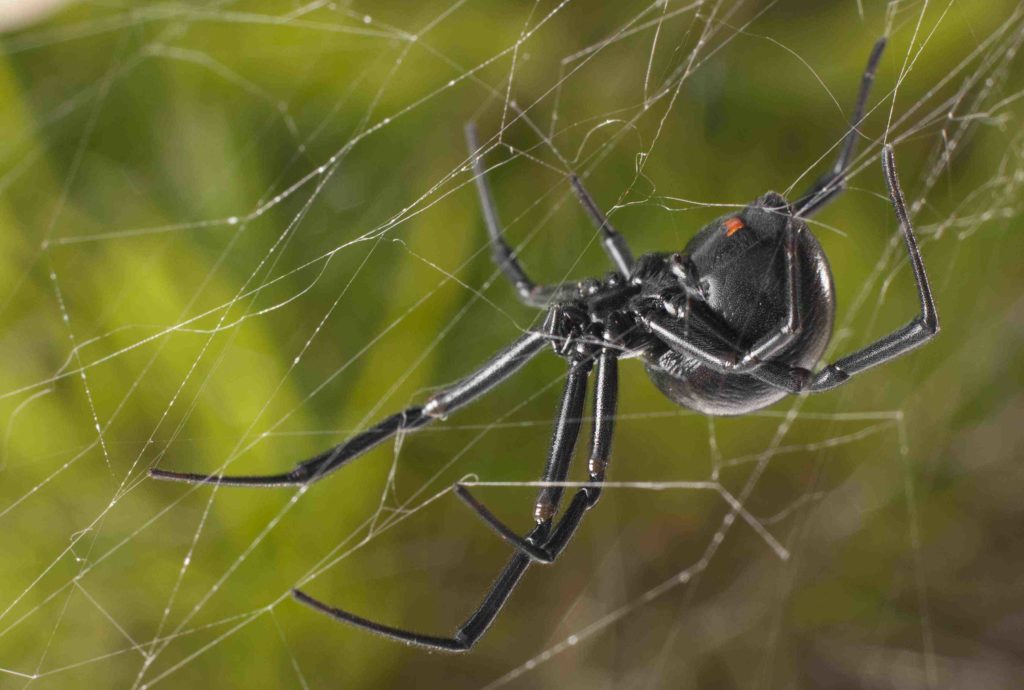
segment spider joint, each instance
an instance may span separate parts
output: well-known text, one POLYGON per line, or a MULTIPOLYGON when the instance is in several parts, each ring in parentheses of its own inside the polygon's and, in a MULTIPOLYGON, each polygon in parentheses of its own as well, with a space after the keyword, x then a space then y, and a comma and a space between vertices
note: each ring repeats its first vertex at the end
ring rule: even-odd
POLYGON ((554 504, 549 500, 539 500, 535 506, 534 515, 535 521, 540 524, 550 521, 555 516, 556 510, 554 504))
POLYGON ((427 417, 434 418, 439 418, 443 419, 449 410, 443 401, 443 395, 439 394, 429 397, 422 407, 422 414, 427 417))
POLYGON ((750 352, 738 360, 733 360, 731 368, 734 373, 746 373, 756 368, 762 364, 761 359, 750 352))

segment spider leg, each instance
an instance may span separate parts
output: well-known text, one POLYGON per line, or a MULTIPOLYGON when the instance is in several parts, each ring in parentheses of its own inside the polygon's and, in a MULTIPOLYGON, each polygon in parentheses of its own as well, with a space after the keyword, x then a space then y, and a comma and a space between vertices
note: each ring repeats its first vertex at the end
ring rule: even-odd
POLYGON ((786 315, 778 327, 755 342, 740 358, 733 370, 740 374, 760 367, 761 363, 772 358, 791 344, 801 333, 802 325, 798 290, 799 284, 799 262, 797 257, 798 227, 789 216, 784 232, 782 245, 785 274, 784 290, 787 298, 786 315))
POLYGON ((727 336, 719 332, 715 326, 697 318, 682 320, 661 311, 651 310, 638 313, 642 324, 673 350, 690 355, 715 371, 728 374, 746 374, 792 393, 797 393, 804 389, 811 377, 809 370, 788 366, 769 359, 751 364, 742 364, 746 353, 738 349, 727 336))
POLYGON ((625 239, 613 226, 584 187, 577 175, 571 174, 570 180, 579 201, 602 236, 602 246, 620 273, 627 278, 633 273, 634 259, 625 239))
POLYGON ((552 336, 545 332, 529 332, 497 354, 475 372, 432 396, 421 406, 413 406, 386 418, 377 424, 319 455, 300 463, 290 471, 282 474, 230 476, 174 472, 152 468, 149 475, 156 479, 195 483, 206 483, 237 486, 282 486, 308 484, 323 478, 400 431, 416 429, 463 406, 484 394, 516 372, 548 343, 552 336))
MULTIPOLYGON (((327 605, 297 589, 293 591, 293 596, 301 602, 342 621, 398 641, 442 651, 459 652, 469 650, 488 628, 500 611, 532 560, 531 554, 518 551, 512 556, 476 611, 463 623, 452 637, 431 636, 382 624, 327 605)), ((545 481, 558 482, 564 481, 580 427, 587 377, 592 364, 589 358, 572 360, 568 373, 552 439, 545 475, 545 481)), ((536 507, 537 524, 527 536, 524 543, 534 547, 549 543, 548 537, 551 532, 552 515, 556 510, 562 494, 562 487, 544 487, 538 496, 536 507)), ((565 530, 563 518, 556 530, 560 551, 573 530, 565 530)), ((579 494, 573 502, 573 507, 580 503, 579 494)))
POLYGON ((883 151, 883 167, 892 203, 900 225, 917 287, 921 311, 909 324, 855 352, 830 364, 815 375, 806 387, 812 392, 828 390, 845 382, 858 373, 899 356, 919 346, 937 334, 939 327, 937 312, 921 256, 912 227, 899 181, 892 147, 887 144, 883 151))
MULTIPOLYGON (((551 563, 558 557, 575 532, 586 512, 598 502, 610 456, 618 391, 617 354, 612 350, 604 348, 597 359, 594 395, 594 424, 592 433, 590 457, 588 466, 589 480, 592 485, 579 490, 545 542, 538 544, 534 536, 521 537, 501 521, 462 485, 456 485, 456 494, 465 502, 500 536, 536 561, 551 563)), ((564 478, 556 480, 545 477, 545 481, 562 481, 564 478)))
POLYGON ((574 299, 577 295, 577 286, 571 283, 550 286, 535 283, 526 273, 520 264, 514 252, 503 237, 503 230, 481 160, 478 154, 479 147, 475 124, 470 122, 465 125, 465 135, 474 173, 474 179, 489 235, 493 259, 508 280, 514 285, 521 301, 530 306, 543 308, 552 302, 574 299))
POLYGON ((811 188, 793 204, 797 217, 808 217, 818 211, 838 196, 846 187, 846 172, 854 153, 857 140, 860 135, 858 128, 863 120, 866 103, 881 57, 887 43, 887 37, 882 37, 874 45, 861 80, 861 85, 848 132, 841 147, 839 155, 832 169, 817 180, 811 188))
POLYGON ((643 327, 656 336, 673 350, 693 357, 714 370, 723 373, 739 373, 744 353, 734 344, 736 338, 731 338, 716 325, 696 315, 680 318, 660 309, 648 309, 638 313, 639 320, 643 327))
MULTIPOLYGON (((381 624, 342 610, 329 606, 297 589, 292 591, 293 596, 299 601, 336 619, 394 640, 439 651, 462 652, 471 649, 488 628, 502 608, 530 564, 529 556, 516 552, 510 559, 489 590, 480 606, 458 629, 452 637, 431 636, 381 624)), ((544 540, 549 525, 539 525, 529 534, 533 539, 544 540)))
MULTIPOLYGON (((555 423, 548 457, 542 482, 560 483, 565 481, 575 448, 582 422, 582 415, 586 394, 587 379, 593 364, 592 359, 588 358, 572 361, 567 375, 562 399, 560 403, 555 423)), ((534 516, 538 524, 549 523, 557 513, 564 490, 563 486, 546 486, 540 489, 535 503, 534 516)))
MULTIPOLYGON (((591 358, 571 360, 554 427, 547 462, 541 481, 547 483, 560 483, 565 481, 580 429, 586 391, 586 379, 592 364, 591 358)), ((465 487, 456 485, 456 494, 473 509, 503 537, 537 560, 547 561, 544 542, 535 540, 533 536, 521 538, 504 525, 485 507, 474 498, 465 487)), ((563 486, 545 486, 539 491, 535 506, 534 515, 537 525, 545 527, 544 534, 546 538, 554 516, 557 512, 564 490, 563 486)))

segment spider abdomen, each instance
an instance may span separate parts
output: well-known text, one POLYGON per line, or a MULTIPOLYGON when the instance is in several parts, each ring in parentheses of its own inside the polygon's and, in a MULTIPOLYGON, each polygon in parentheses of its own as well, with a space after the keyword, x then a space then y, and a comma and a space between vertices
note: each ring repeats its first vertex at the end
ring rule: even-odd
MULTIPOLYGON (((835 306, 832 276, 825 253, 803 222, 778 209, 788 209, 780 196, 769 193, 736 215, 712 223, 697 234, 684 250, 696 271, 704 293, 704 303, 695 306, 700 312, 690 328, 707 328, 723 340, 723 352, 743 354, 762 339, 778 331, 787 320, 789 300, 784 241, 786 222, 796 223, 796 301, 800 308, 793 337, 783 348, 771 356, 772 362, 811 370, 823 355, 831 335, 835 306)), ((723 372, 694 357, 665 347, 654 347, 646 356, 648 374, 662 393, 680 405, 709 415, 741 415, 760 409, 784 397, 788 392, 745 373, 723 372)))

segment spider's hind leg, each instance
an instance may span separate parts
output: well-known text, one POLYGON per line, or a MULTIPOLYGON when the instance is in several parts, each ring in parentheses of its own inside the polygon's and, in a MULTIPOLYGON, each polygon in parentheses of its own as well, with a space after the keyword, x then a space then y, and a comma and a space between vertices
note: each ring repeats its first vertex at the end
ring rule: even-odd
POLYGON ((883 149, 883 167, 892 204, 899 222, 918 293, 921 312, 905 326, 846 356, 833 362, 817 373, 806 387, 811 392, 818 392, 831 389, 844 383, 856 374, 895 358, 925 343, 938 333, 939 325, 936 307, 909 216, 897 173, 892 147, 888 145, 883 149))
POLYGON ((876 41, 861 80, 861 85, 850 124, 850 129, 842 143, 839 155, 832 169, 817 180, 813 186, 792 205, 797 216, 808 217, 815 213, 832 201, 846 188, 846 172, 854 153, 867 99, 883 52, 888 40, 884 37, 876 41))
POLYGON ((767 362, 750 373, 762 380, 792 393, 810 392, 815 393, 829 390, 845 383, 854 376, 868 369, 896 358, 925 343, 938 333, 939 325, 936 307, 898 178, 892 147, 886 144, 882 156, 883 168, 892 203, 900 226, 917 289, 920 306, 920 313, 903 327, 831 363, 813 375, 807 370, 781 366, 774 362, 767 362))

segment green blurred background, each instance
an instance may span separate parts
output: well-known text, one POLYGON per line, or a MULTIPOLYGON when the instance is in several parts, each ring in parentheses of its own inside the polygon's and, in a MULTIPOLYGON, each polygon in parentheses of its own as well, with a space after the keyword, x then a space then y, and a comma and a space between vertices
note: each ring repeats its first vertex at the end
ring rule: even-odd
MULTIPOLYGON (((870 0, 747 2, 289 2, 220 0, 188 3, 81 2, 14 24, 8 13, 0 50, 0 687, 1004 688, 1024 678, 1022 399, 1021 187, 1024 181, 1022 17, 1016 0, 882 3, 870 0), (787 401, 749 418, 712 420, 675 408, 649 384, 637 363, 625 363, 612 480, 642 482, 719 481, 790 555, 785 560, 713 491, 610 489, 556 566, 534 568, 474 652, 454 658, 410 649, 331 621, 286 597, 296 584, 328 602, 389 624, 448 635, 473 609, 510 552, 445 490, 460 477, 525 483, 541 472, 563 364, 547 355, 478 404, 434 427, 383 447, 309 491, 190 488, 146 479, 149 465, 188 471, 278 472, 462 374, 539 320, 496 275, 466 161, 463 122, 478 121, 502 218, 529 271, 547 281, 604 273, 607 263, 564 178, 574 168, 638 252, 679 248, 703 222, 772 188, 794 196, 830 164, 870 47, 889 33, 850 191, 812 224, 832 262, 839 298, 835 356, 902 325, 918 307, 877 160, 883 138, 894 143, 944 328, 936 342, 825 396, 787 401)), ((478 488, 498 514, 527 530, 533 488, 478 488)))

